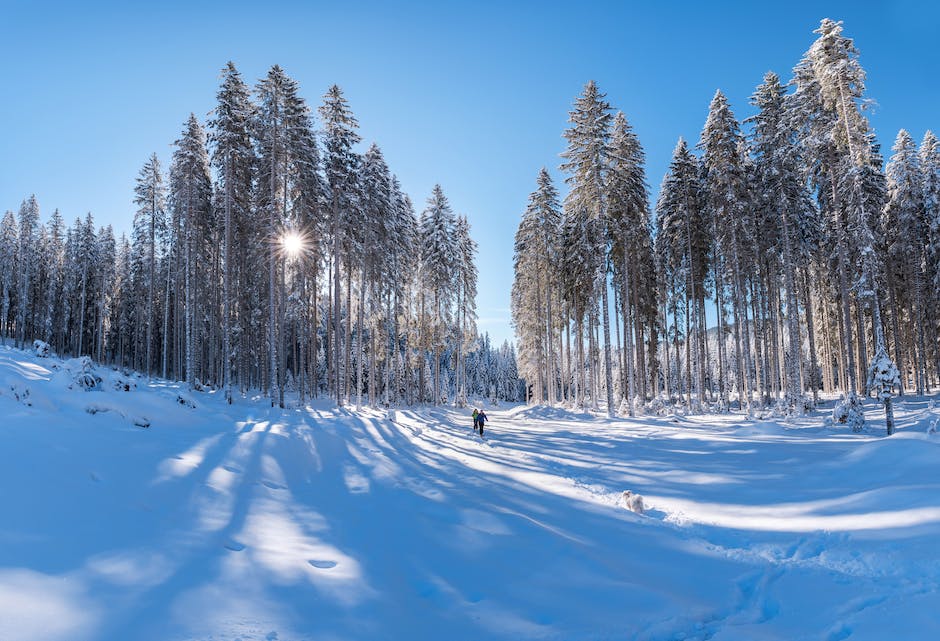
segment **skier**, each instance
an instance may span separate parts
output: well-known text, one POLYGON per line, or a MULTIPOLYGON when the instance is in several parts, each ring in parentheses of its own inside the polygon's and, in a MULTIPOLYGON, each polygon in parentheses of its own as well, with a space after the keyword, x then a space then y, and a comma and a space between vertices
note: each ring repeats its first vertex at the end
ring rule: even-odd
POLYGON ((487 416, 483 410, 480 410, 476 417, 476 424, 478 425, 479 431, 480 436, 483 437, 484 431, 484 422, 488 420, 487 416))
POLYGON ((479 412, 475 407, 472 414, 473 424, 473 431, 477 431, 477 420, 479 413, 479 412))

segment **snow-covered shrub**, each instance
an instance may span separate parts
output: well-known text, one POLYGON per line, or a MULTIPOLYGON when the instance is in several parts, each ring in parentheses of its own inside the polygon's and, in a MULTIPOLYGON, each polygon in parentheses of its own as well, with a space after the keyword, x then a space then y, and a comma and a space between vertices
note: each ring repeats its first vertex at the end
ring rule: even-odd
POLYGON ((35 356, 42 358, 48 358, 51 352, 51 348, 49 344, 41 340, 38 339, 33 341, 33 348, 35 356))
POLYGON ((137 388, 137 384, 133 377, 127 376, 119 372, 114 372, 110 377, 110 387, 114 390, 127 392, 135 390, 137 388))
POLYGON ((666 404, 661 396, 657 396, 647 402, 644 409, 646 414, 656 416, 664 416, 666 413, 666 404))
POLYGON ((843 395, 839 402, 833 408, 831 420, 835 424, 845 425, 851 428, 853 432, 862 432, 865 426, 864 410, 862 398, 854 392, 849 392, 843 395))
POLYGON ((935 418, 930 425, 927 430, 927 434, 933 435, 938 433, 940 430, 940 418, 935 418))
POLYGON ((182 393, 178 393, 176 397, 176 402, 181 405, 187 407, 192 408, 196 408, 196 404, 194 400, 190 397, 182 393))
POLYGON ((66 362, 66 368, 72 377, 72 386, 76 386, 87 391, 100 389, 102 379, 97 373, 95 369, 95 365, 91 358, 87 356, 71 359, 66 362))
POLYGON ((137 417, 133 417, 130 419, 135 426, 143 428, 150 428, 150 421, 146 417, 137 417))
POLYGON ((794 400, 796 406, 791 405, 786 398, 779 398, 771 409, 771 415, 779 418, 804 415, 813 411, 813 403, 811 398, 806 395, 801 395, 794 400))

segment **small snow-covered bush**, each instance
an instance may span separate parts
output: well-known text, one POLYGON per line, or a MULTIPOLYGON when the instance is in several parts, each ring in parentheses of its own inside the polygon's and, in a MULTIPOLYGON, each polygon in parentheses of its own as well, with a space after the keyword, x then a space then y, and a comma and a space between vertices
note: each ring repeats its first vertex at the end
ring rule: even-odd
POLYGON ((194 400, 190 397, 182 393, 178 393, 176 397, 176 402, 181 405, 187 407, 192 408, 196 408, 196 404, 194 400))
POLYGON ((110 377, 110 387, 114 390, 127 392, 135 390, 137 388, 137 384, 133 377, 127 376, 119 372, 115 372, 110 377))
POLYGON ((933 435, 938 433, 940 430, 940 418, 935 418, 930 425, 927 430, 927 434, 933 435))
POLYGON ((843 396, 833 409, 831 419, 834 424, 846 425, 851 428, 853 432, 860 432, 864 430, 865 424, 863 401, 854 391, 843 395, 843 396))
POLYGON ((99 390, 103 379, 96 373, 95 365, 91 358, 87 356, 71 359, 65 363, 66 369, 72 377, 72 383, 69 388, 76 386, 86 391, 99 390))
POLYGON ((778 399, 771 410, 771 415, 775 417, 788 417, 796 415, 804 415, 814 410, 812 399, 806 395, 801 395, 795 399, 796 406, 791 406, 785 397, 778 399))
POLYGON ((33 343, 33 348, 34 352, 37 357, 45 358, 49 357, 51 352, 51 348, 49 344, 41 340, 36 339, 33 343))
POLYGON ((660 416, 664 416, 666 413, 666 404, 662 398, 658 396, 647 402, 645 406, 645 413, 649 415, 660 416))

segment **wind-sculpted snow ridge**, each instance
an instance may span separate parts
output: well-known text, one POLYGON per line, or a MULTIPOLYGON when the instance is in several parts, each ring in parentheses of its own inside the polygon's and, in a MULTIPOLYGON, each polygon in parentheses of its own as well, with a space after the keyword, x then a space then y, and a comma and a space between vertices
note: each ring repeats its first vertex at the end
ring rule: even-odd
MULTIPOLYGON (((825 410, 790 422, 748 421, 741 414, 613 419, 556 408, 489 408, 485 439, 472 431, 468 412, 444 408, 338 409, 321 401, 296 410, 270 409, 267 399, 239 399, 231 406, 213 392, 189 392, 177 384, 95 367, 103 383, 90 391, 70 389, 64 361, 0 347, 0 638, 4 640, 427 640, 531 639, 582 640, 934 639, 940 637, 940 557, 940 437, 925 432, 940 414, 925 398, 904 397, 897 405, 899 434, 890 438, 823 425, 825 410), (624 491, 643 496, 643 515, 625 508, 624 491), (149 430, 132 424, 139 415, 150 419, 149 430)), ((869 424, 876 421, 881 408, 869 401, 869 424)))

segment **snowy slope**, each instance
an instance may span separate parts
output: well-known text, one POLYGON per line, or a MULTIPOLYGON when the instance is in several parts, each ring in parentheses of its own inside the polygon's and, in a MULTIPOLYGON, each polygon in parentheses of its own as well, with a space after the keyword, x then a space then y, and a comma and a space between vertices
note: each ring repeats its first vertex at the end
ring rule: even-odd
POLYGON ((936 639, 940 634, 940 439, 924 433, 936 413, 923 398, 899 402, 900 433, 890 439, 823 428, 819 415, 794 423, 744 421, 738 416, 609 420, 552 408, 491 408, 486 442, 471 434, 467 414, 444 409, 338 410, 322 402, 302 410, 271 410, 262 398, 225 406, 214 394, 181 394, 177 385, 136 379, 137 390, 115 391, 115 373, 99 369, 105 391, 69 390, 65 363, 0 348, 0 640, 139 640, 594 639, 936 639), (643 494, 649 511, 642 517, 623 508, 619 497, 625 488, 643 494))

